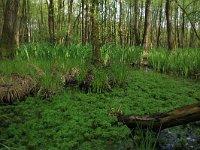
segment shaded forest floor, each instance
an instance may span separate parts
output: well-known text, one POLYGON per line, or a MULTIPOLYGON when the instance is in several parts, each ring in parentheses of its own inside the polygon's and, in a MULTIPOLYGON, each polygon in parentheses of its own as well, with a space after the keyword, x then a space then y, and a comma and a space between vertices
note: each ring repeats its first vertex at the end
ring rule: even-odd
MULTIPOLYGON (((114 88, 112 92, 106 92, 99 94, 79 92, 81 91, 74 89, 63 90, 48 99, 41 99, 41 97, 28 97, 25 101, 17 102, 12 105, 0 106, 0 148, 6 149, 6 146, 11 149, 82 149, 88 150, 91 149, 119 149, 134 148, 135 142, 129 139, 130 130, 125 126, 117 122, 116 118, 112 114, 113 111, 121 111, 126 114, 145 114, 168 111, 177 107, 197 102, 200 98, 200 85, 198 80, 198 82, 185 79, 172 77, 165 75, 152 72, 153 71, 146 72, 139 70, 132 70, 127 77, 129 82, 127 84, 124 88, 114 88)), ((200 131, 198 128, 196 132, 200 138, 200 131)))

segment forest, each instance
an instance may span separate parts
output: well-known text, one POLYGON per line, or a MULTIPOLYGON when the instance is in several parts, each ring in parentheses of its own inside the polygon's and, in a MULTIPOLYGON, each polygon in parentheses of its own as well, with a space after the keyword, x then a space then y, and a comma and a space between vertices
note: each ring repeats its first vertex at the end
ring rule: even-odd
POLYGON ((0 0, 0 150, 27 150, 50 149, 55 150, 109 150, 200 150, 200 6, 200 0, 0 0))

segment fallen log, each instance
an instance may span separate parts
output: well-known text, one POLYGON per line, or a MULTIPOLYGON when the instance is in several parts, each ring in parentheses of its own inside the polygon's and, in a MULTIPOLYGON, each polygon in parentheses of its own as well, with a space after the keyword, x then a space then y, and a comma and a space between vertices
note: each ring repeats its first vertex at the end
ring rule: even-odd
POLYGON ((138 116, 130 115, 124 115, 120 113, 116 113, 117 117, 118 117, 118 121, 124 123, 129 128, 133 131, 134 131, 136 127, 138 127, 144 129, 151 129, 156 132, 158 132, 164 129, 172 127, 189 123, 193 122, 198 121, 200 120, 200 103, 196 103, 196 104, 189 105, 174 109, 174 110, 164 113, 155 114, 151 115, 138 116))

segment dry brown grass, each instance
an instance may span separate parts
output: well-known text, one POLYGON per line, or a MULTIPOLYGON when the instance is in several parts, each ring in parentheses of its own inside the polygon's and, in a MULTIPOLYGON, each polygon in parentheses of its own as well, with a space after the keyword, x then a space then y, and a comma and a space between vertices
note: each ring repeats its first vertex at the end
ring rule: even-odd
POLYGON ((21 100, 31 93, 36 85, 32 78, 29 76, 24 77, 22 76, 16 75, 12 75, 9 77, 0 77, 0 103, 13 103, 15 101, 21 100))

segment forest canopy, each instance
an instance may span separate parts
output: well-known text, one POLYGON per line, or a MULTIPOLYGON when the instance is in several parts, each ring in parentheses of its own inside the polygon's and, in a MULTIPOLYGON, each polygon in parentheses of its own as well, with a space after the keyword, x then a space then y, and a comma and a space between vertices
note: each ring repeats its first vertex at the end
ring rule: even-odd
MULTIPOLYGON (((97 0, 97 15, 96 15, 98 23, 100 44, 112 44, 141 46, 145 43, 152 48, 169 46, 170 49, 182 47, 199 47, 200 33, 199 24, 200 22, 199 9, 200 1, 198 0, 139 0, 97 0)), ((21 43, 46 41, 56 44, 74 44, 81 43, 83 44, 92 43, 92 5, 96 0, 27 0, 20 0, 19 17, 19 42, 21 43)), ((0 6, 0 21, 2 25, 4 19, 3 15, 6 10, 6 0, 2 0, 0 6)), ((0 31, 4 27, 0 24, 0 31)))

